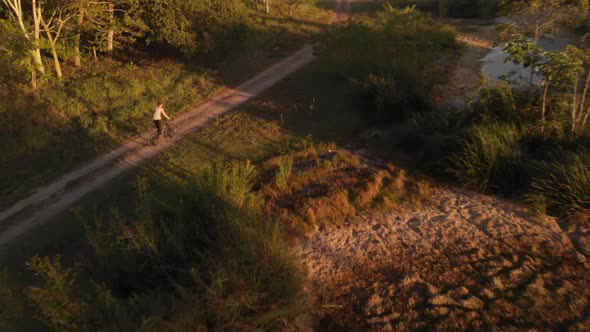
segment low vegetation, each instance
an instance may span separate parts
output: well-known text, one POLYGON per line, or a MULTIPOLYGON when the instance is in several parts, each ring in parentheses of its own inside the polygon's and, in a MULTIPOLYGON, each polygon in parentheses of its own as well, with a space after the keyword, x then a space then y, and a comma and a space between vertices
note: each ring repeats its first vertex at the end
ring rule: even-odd
POLYGON ((204 330, 255 328, 274 329, 301 314, 305 307, 305 300, 301 295, 301 277, 293 263, 293 257, 275 223, 259 217, 254 211, 259 203, 248 190, 252 185, 253 166, 248 163, 232 163, 228 167, 215 166, 185 184, 184 189, 174 197, 164 197, 152 191, 144 178, 137 179, 135 211, 128 216, 114 211, 86 221, 86 237, 91 248, 88 255, 71 267, 63 266, 59 257, 33 257, 28 264, 42 282, 27 289, 29 297, 48 326, 58 330, 94 330, 143 329, 156 331, 193 329, 204 330))
POLYGON ((374 24, 355 23, 342 27, 337 27, 323 34, 318 52, 326 69, 342 74, 357 90, 369 118, 379 121, 405 121, 411 113, 422 112, 430 107, 430 91, 437 82, 438 68, 432 62, 442 55, 446 49, 454 46, 454 32, 439 23, 429 15, 411 7, 400 9, 387 5, 374 24), (364 52, 358 52, 361 48, 364 52))
MULTIPOLYGON (((431 203, 432 183, 385 160, 362 157, 363 152, 343 143, 376 123, 395 129, 388 139, 397 138, 395 145, 387 143, 385 148, 410 155, 416 168, 440 177, 457 180, 470 188, 520 197, 540 211, 560 216, 588 215, 590 176, 590 132, 584 128, 571 131, 567 93, 557 90, 547 105, 546 118, 538 117, 545 99, 542 93, 517 90, 507 83, 480 90, 481 99, 463 112, 434 110, 430 98, 432 86, 444 75, 435 62, 454 46, 455 32, 415 7, 401 9, 387 4, 375 22, 354 22, 328 28, 318 36, 319 61, 267 93, 273 98, 259 98, 242 107, 240 111, 224 115, 133 174, 135 180, 120 181, 116 189, 83 203, 77 214, 83 222, 75 249, 55 255, 41 248, 27 258, 27 273, 31 280, 21 293, 7 273, 0 273, 0 303, 12 309, 0 312, 0 329, 22 328, 24 312, 33 313, 45 328, 57 330, 131 330, 164 331, 203 330, 271 330, 307 328, 315 323, 309 313, 318 305, 309 296, 303 274, 296 263, 291 245, 308 233, 353 219, 358 213, 407 205, 418 207, 431 203)), ((67 146, 86 151, 86 157, 149 126, 150 99, 166 99, 168 108, 178 112, 215 92, 222 83, 237 78, 232 71, 261 53, 276 55, 301 41, 297 33, 269 32, 265 29, 289 30, 297 25, 300 33, 314 33, 320 24, 303 23, 254 11, 243 17, 223 6, 239 24, 231 29, 214 19, 211 36, 196 35, 177 40, 155 35, 149 40, 178 55, 198 57, 204 63, 195 69, 186 63, 152 57, 136 64, 123 57, 103 61, 93 69, 68 73, 67 80, 42 82, 35 92, 21 85, 15 93, 32 94, 32 104, 10 105, 11 128, 46 130, 48 135, 21 147, 34 134, 17 131, 3 139, 12 147, 2 165, 32 164, 23 174, 35 173, 39 165, 72 164, 83 159, 84 153, 72 154, 67 146), (235 51, 222 42, 226 35, 251 40, 235 51), (220 53, 231 57, 233 51, 245 52, 212 68, 209 61, 220 53), (185 42, 196 39, 217 45, 206 51, 185 42), (26 120, 16 116, 25 106, 36 110, 26 120), (262 45, 261 41, 275 41, 254 51, 246 45, 262 45)), ((23 185, 22 194, 34 184, 43 182, 51 175, 43 174, 23 185)), ((272 7, 293 15, 292 7, 272 7)), ((6 179, 8 188, 18 187, 6 179)), ((478 1, 484 7, 493 2, 478 1)))

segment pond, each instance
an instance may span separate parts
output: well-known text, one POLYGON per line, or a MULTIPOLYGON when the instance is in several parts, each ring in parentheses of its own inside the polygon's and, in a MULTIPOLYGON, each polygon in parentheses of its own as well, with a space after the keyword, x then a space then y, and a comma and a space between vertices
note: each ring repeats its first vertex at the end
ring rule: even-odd
MULTIPOLYGON (((525 86, 529 84, 531 72, 530 68, 525 68, 521 65, 516 65, 510 62, 506 63, 504 62, 508 55, 507 53, 502 52, 503 44, 491 48, 489 53, 485 57, 480 60, 482 63, 482 73, 483 77, 487 77, 492 84, 495 84, 499 79, 506 78, 521 86, 525 86)), ((575 42, 573 38, 563 37, 558 38, 544 38, 539 41, 539 46, 548 51, 559 51, 565 49, 567 45, 574 44, 575 42)), ((541 78, 540 74, 534 72, 533 77, 533 83, 539 83, 541 78)))

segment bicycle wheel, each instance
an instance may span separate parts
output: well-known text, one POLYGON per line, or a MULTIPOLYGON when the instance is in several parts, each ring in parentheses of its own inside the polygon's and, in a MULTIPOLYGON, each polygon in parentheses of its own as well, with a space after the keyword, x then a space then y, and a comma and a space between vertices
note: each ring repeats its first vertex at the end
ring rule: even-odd
POLYGON ((175 132, 173 126, 172 126, 168 124, 165 126, 165 130, 164 133, 165 137, 170 138, 174 136, 175 132))

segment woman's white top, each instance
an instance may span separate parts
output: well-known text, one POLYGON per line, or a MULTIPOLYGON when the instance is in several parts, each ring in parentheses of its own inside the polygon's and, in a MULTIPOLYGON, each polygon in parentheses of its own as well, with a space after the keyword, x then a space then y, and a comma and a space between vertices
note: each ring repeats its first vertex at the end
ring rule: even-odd
POLYGON ((164 112, 164 110, 162 106, 157 106, 153 114, 153 120, 161 120, 162 112, 164 112))

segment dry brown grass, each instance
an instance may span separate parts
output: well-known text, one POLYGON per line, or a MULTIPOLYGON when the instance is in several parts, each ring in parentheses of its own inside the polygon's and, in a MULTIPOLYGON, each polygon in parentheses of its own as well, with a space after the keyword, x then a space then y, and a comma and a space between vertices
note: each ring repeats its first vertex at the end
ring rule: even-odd
POLYGON ((352 217, 370 209, 388 209, 404 204, 420 205, 430 202, 430 189, 427 183, 411 176, 403 169, 390 164, 373 162, 351 151, 339 148, 333 144, 309 148, 287 156, 280 156, 271 159, 262 165, 258 184, 255 186, 266 203, 264 210, 266 214, 280 221, 294 236, 300 236, 322 228, 347 222, 352 217), (285 185, 278 185, 274 179, 279 170, 279 166, 283 158, 293 158, 292 172, 285 185))

